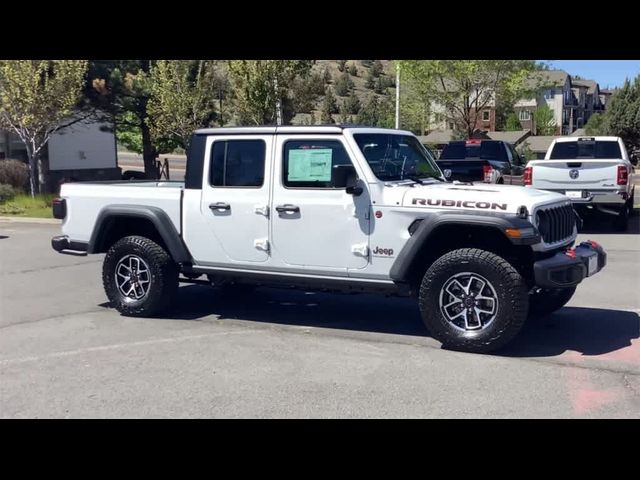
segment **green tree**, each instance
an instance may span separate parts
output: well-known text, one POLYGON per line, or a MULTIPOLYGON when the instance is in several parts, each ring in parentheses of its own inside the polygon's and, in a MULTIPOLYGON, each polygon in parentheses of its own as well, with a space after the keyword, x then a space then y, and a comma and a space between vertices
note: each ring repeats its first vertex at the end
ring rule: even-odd
POLYGON ((333 124, 334 122, 332 115, 333 113, 337 113, 338 109, 335 96, 334 96, 330 87, 327 87, 327 91, 323 101, 320 113, 320 124, 333 124))
POLYGON ((147 107, 150 94, 149 72, 152 64, 150 60, 102 60, 89 62, 88 79, 83 95, 86 100, 86 106, 94 109, 97 114, 105 120, 114 121, 118 142, 133 148, 140 146, 140 150, 134 150, 142 154, 145 173, 148 178, 158 178, 159 171, 156 165, 156 159, 158 152, 171 151, 176 145, 164 143, 159 145, 154 144, 149 128, 147 107))
POLYGON ((335 90, 337 95, 342 96, 348 96, 349 92, 354 86, 353 82, 350 77, 349 73, 346 70, 338 79, 335 83, 335 90))
POLYGON ((325 67, 323 73, 323 80, 324 84, 330 84, 332 81, 332 77, 328 67, 325 67))
POLYGON ((372 65, 371 68, 371 73, 374 77, 378 77, 383 73, 384 69, 382 62, 379 60, 375 60, 372 65))
POLYGON ((389 128, 393 128, 395 119, 394 103, 392 99, 388 98, 381 101, 379 97, 375 95, 370 95, 363 105, 357 117, 358 123, 367 126, 389 128))
POLYGON ((594 113, 589 119, 585 125, 585 131, 587 135, 597 136, 598 135, 606 135, 609 133, 607 117, 606 113, 594 113))
POLYGON ((26 147, 29 165, 30 192, 33 197, 45 183, 44 168, 42 161, 42 152, 52 134, 71 124, 86 118, 86 115, 78 115, 76 111, 81 95, 87 70, 87 60, 14 60, 12 61, 0 61, 0 125, 16 133, 26 147))
POLYGON ((517 113, 515 112, 511 112, 507 117, 506 119, 505 128, 506 131, 517 131, 522 130, 522 127, 517 113))
POLYGON ((425 61, 400 61, 400 67, 405 76, 414 80, 416 87, 420 92, 421 96, 442 107, 448 122, 453 122, 460 134, 471 136, 476 128, 476 112, 493 103, 498 103, 504 99, 512 101, 525 95, 531 89, 524 80, 537 68, 535 61, 515 60, 427 60, 425 61))
POLYGON ((376 95, 369 95, 367 99, 364 103, 358 115, 358 123, 367 126, 377 126, 380 114, 380 103, 376 95))
POLYGON ((640 75, 632 82, 626 79, 624 84, 612 97, 609 105, 607 109, 607 123, 609 132, 613 135, 621 137, 626 144, 628 149, 634 153, 640 149, 640 75))
POLYGON ((534 114, 535 118, 534 119, 536 127, 536 135, 554 135, 556 131, 557 125, 555 120, 553 111, 547 105, 543 105, 536 110, 534 114))
POLYGON ((154 140, 167 139, 176 143, 183 148, 188 151, 191 138, 195 129, 210 126, 216 118, 215 107, 215 89, 214 62, 201 60, 196 61, 180 60, 158 60, 151 68, 149 73, 150 93, 147 122, 149 126, 151 135, 154 140))
MULTIPOLYGON (((305 60, 229 60, 228 65, 234 88, 234 101, 240 122, 260 125, 276 123, 278 115, 278 105, 281 105, 290 98, 292 81, 298 76, 304 77, 308 75, 314 62, 305 60)), ((289 119, 283 117, 283 124, 287 122, 295 112, 289 108, 289 119)))
POLYGON ((371 71, 368 72, 365 84, 365 88, 372 90, 375 88, 376 81, 375 77, 371 71))
POLYGON ((333 114, 338 113, 338 109, 337 100, 335 96, 331 87, 327 86, 325 91, 325 95, 323 101, 323 105, 325 105, 329 113, 333 114))
POLYGON ((374 91, 379 94, 383 95, 387 93, 387 89, 385 79, 384 81, 383 77, 378 77, 375 83, 374 91))
POLYGON ((356 65, 355 62, 351 64, 349 68, 349 74, 352 76, 357 77, 358 75, 358 70, 356 65))
POLYGON ((346 111, 350 114, 357 115, 361 107, 361 103, 357 94, 353 90, 346 100, 345 100, 344 104, 346 111))

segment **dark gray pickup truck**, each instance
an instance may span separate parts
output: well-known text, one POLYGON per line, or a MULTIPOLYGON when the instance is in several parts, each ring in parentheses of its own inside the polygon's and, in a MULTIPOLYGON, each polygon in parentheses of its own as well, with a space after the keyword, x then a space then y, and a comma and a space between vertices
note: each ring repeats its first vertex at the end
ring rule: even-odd
POLYGON ((512 144, 502 141, 473 139, 464 141, 454 141, 445 146, 440 157, 437 161, 438 165, 448 180, 457 180, 465 182, 479 182, 501 184, 523 185, 523 173, 526 162, 515 150, 512 144))

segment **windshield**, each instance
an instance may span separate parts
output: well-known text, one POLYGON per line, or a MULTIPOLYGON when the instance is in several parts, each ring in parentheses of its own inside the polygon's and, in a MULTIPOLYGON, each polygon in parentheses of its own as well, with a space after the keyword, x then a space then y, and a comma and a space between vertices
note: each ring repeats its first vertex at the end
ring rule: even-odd
POLYGON ((370 167, 378 179, 385 181, 394 181, 415 178, 433 177, 441 179, 441 173, 433 158, 416 137, 406 135, 373 133, 375 134, 354 134, 354 138, 370 167))

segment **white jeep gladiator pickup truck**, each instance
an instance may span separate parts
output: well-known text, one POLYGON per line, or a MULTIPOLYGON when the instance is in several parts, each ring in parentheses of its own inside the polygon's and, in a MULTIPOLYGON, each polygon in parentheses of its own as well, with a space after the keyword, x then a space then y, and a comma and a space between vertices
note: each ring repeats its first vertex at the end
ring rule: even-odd
POLYGON ((633 167, 622 139, 618 137, 604 136, 594 137, 562 137, 554 140, 547 151, 544 160, 529 161, 524 172, 524 182, 526 186, 562 193, 569 197, 578 213, 584 215, 591 209, 616 216, 615 221, 616 227, 623 231, 627 229, 629 215, 633 209, 634 188, 633 179, 633 167))
POLYGON ((102 276, 105 291, 112 304, 124 315, 151 316, 168 307, 176 295, 179 282, 204 283, 247 291, 254 285, 284 286, 329 291, 368 292, 416 297, 422 317, 431 334, 448 348, 483 353, 506 345, 519 332, 529 313, 544 314, 561 308, 571 297, 578 283, 604 268, 606 252, 594 242, 584 242, 574 248, 577 221, 570 202, 564 195, 515 186, 446 182, 434 160, 412 133, 398 130, 338 126, 276 127, 203 129, 194 134, 188 155, 185 182, 104 182, 64 184, 53 208, 55 217, 62 220, 62 235, 52 239, 53 249, 65 254, 105 254, 102 276))

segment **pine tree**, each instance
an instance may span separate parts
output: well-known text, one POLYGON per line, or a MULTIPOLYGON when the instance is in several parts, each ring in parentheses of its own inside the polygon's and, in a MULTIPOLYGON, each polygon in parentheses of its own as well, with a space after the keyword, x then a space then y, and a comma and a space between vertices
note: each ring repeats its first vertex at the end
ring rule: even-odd
POLYGON ((375 60, 371 68, 371 73, 372 73, 374 77, 378 77, 382 74, 384 69, 383 66, 382 62, 379 60, 375 60))
POLYGON ((337 63, 338 70, 341 72, 344 72, 345 70, 347 61, 345 60, 338 60, 337 63))
POLYGON ((352 76, 357 77, 358 75, 358 71, 357 67, 355 63, 352 63, 349 68, 349 74, 352 76))
POLYGON ((372 72, 370 70, 369 73, 368 73, 365 85, 365 88, 372 90, 375 88, 375 78, 372 72))
POLYGON ((358 114, 361 108, 361 103, 358 96, 355 92, 351 92, 350 96, 347 99, 344 104, 346 109, 349 114, 358 114))

